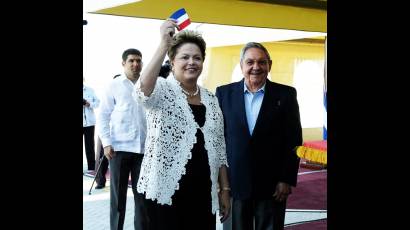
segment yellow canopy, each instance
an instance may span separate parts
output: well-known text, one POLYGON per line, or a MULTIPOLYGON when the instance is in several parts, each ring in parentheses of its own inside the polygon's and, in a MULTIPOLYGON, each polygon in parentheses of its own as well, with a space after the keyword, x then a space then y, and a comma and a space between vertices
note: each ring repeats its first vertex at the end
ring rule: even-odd
POLYGON ((325 10, 300 7, 282 5, 260 2, 233 0, 142 0, 136 2, 99 10, 92 13, 133 17, 157 19, 167 19, 172 13, 181 8, 185 8, 192 22, 242 26, 266 28, 283 29, 317 32, 327 32, 327 11, 325 10))

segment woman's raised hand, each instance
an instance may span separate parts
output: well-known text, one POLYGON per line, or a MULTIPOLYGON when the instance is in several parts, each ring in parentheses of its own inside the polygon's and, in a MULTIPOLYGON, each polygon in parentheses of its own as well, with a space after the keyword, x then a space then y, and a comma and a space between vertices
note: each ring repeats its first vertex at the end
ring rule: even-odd
POLYGON ((164 21, 160 28, 161 40, 161 42, 165 42, 166 44, 170 44, 172 40, 172 38, 175 33, 175 28, 177 28, 178 27, 177 22, 176 20, 168 18, 168 19, 164 21))

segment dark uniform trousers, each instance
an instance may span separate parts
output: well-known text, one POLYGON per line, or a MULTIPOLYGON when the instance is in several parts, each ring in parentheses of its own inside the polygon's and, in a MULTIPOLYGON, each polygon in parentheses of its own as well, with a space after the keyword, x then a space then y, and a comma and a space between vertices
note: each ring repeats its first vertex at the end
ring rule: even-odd
POLYGON ((97 172, 96 177, 96 181, 98 185, 104 185, 105 187, 106 180, 106 176, 105 176, 108 170, 109 163, 108 159, 104 156, 104 149, 101 142, 100 138, 98 138, 97 148, 97 152, 98 154, 97 159, 99 159, 96 165, 95 169, 99 171, 97 172))
POLYGON ((84 138, 85 150, 87 162, 88 170, 95 170, 95 145, 94 136, 95 130, 95 126, 90 126, 86 127, 83 127, 83 134, 84 138))
POLYGON ((232 208, 231 215, 228 220, 225 221, 223 225, 223 230, 283 230, 286 210, 286 201, 282 202, 276 202, 273 198, 266 200, 255 200, 251 199, 243 200, 237 200, 233 199, 232 204, 232 208))
POLYGON ((144 230, 148 228, 148 217, 145 202, 144 195, 137 192, 137 184, 139 176, 143 154, 136 154, 136 153, 117 151, 115 156, 110 161, 110 203, 111 201, 110 210, 110 224, 111 230, 123 230, 126 208, 127 193, 129 176, 131 173, 132 189, 135 203, 134 228, 136 230, 144 230))

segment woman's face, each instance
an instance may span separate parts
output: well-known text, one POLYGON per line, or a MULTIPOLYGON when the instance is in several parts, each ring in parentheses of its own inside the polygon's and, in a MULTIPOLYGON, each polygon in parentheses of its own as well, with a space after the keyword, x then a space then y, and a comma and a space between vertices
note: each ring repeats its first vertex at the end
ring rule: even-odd
POLYGON ((178 81, 183 82, 195 81, 196 82, 198 78, 202 71, 204 61, 201 52, 199 48, 196 44, 192 43, 185 43, 176 50, 176 54, 174 60, 172 60, 172 70, 175 77, 178 81))

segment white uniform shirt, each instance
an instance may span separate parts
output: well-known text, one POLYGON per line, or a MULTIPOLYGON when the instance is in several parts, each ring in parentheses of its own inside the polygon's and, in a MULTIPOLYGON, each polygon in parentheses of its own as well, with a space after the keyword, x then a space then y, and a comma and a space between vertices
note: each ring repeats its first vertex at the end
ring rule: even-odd
POLYGON ((83 127, 95 126, 96 122, 96 118, 94 112, 94 108, 96 108, 98 107, 100 102, 98 98, 96 96, 92 88, 83 85, 83 99, 87 100, 90 105, 91 106, 87 107, 84 104, 83 107, 83 127))
POLYGON ((132 93, 134 90, 134 83, 126 77, 124 73, 122 75, 112 80, 105 90, 101 99, 100 111, 97 117, 98 127, 98 134, 104 147, 111 145, 114 149, 114 151, 122 151, 138 153, 143 153, 146 134, 146 122, 144 108, 139 105, 132 97, 132 93))

